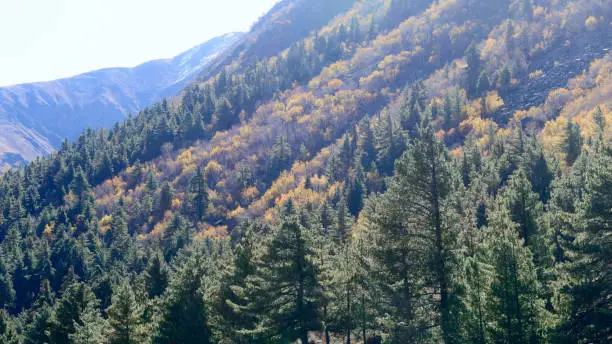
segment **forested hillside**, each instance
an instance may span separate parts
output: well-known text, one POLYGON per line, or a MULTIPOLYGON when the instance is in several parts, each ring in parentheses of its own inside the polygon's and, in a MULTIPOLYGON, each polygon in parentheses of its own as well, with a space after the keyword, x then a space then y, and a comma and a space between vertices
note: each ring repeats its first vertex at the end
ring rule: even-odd
POLYGON ((605 0, 286 0, 279 3, 174 101, 162 101, 108 130, 86 131, 73 143, 64 143, 57 153, 6 173, 0 180, 0 342, 5 343, 515 343, 607 343, 611 341, 612 119, 612 3, 605 0))

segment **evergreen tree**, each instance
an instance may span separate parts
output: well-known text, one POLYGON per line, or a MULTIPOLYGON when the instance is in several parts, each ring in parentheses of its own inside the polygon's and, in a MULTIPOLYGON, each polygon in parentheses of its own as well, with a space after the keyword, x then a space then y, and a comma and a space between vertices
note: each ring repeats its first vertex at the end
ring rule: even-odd
POLYGON ((107 246, 111 248, 112 255, 111 258, 116 260, 123 261, 127 260, 130 252, 131 238, 128 231, 126 220, 126 215, 122 208, 119 208, 112 216, 110 228, 106 232, 104 236, 104 240, 107 246))
POLYGON ((508 67, 509 66, 504 66, 500 72, 499 75, 498 82, 498 86, 501 90, 502 91, 506 91, 510 89, 512 76, 508 67))
POLYGON ((108 336, 108 324, 106 320, 102 318, 98 311, 89 308, 86 312, 81 315, 81 322, 74 325, 74 332, 69 335, 70 343, 73 344, 105 344, 109 343, 108 336))
POLYGON ((229 275, 221 289, 221 299, 220 312, 224 319, 224 324, 223 331, 234 343, 252 343, 256 341, 256 336, 249 335, 249 331, 251 331, 255 328, 257 319, 252 309, 249 309, 248 289, 249 287, 247 279, 255 273, 254 251, 254 233, 249 229, 235 250, 233 270, 229 275))
POLYGON ((208 207, 209 200, 208 199, 208 193, 206 187, 205 180, 200 168, 198 168, 195 176, 191 179, 190 184, 190 195, 189 195, 191 206, 191 210, 196 220, 201 221, 203 220, 206 214, 208 207))
POLYGON ((156 190, 158 186, 158 182, 152 169, 148 169, 146 180, 146 184, 148 189, 152 191, 154 191, 156 190))
POLYGON ((608 149, 598 146, 593 153, 589 155, 585 175, 585 182, 582 199, 577 202, 576 215, 574 219, 576 223, 571 250, 568 254, 569 261, 567 267, 573 278, 569 281, 564 291, 570 298, 569 314, 565 323, 561 328, 561 333, 572 342, 601 343, 607 342, 612 334, 611 326, 612 316, 610 312, 609 301, 612 294, 612 279, 608 269, 612 263, 612 244, 608 238, 612 229, 612 167, 612 155, 608 149))
POLYGON ((479 52, 477 50, 476 46, 473 44, 468 47, 465 54, 467 61, 467 88, 469 96, 476 96, 478 89, 478 82, 482 72, 482 63, 479 52))
POLYGON ((174 276, 161 304, 161 314, 158 326, 158 330, 154 338, 153 343, 164 344, 180 343, 189 344, 204 344, 211 343, 211 333, 208 323, 208 317, 204 298, 202 281, 204 269, 201 257, 188 257, 186 262, 179 269, 174 276))
POLYGON ((175 215, 163 234, 162 243, 162 247, 164 248, 165 256, 168 261, 177 254, 179 250, 187 246, 192 242, 195 231, 192 224, 188 222, 184 216, 178 214, 175 215))
POLYGON ((112 297, 112 304, 107 310, 110 328, 109 341, 110 344, 138 344, 146 342, 147 337, 143 322, 143 308, 142 304, 138 303, 130 285, 125 281, 117 287, 112 297))
POLYGON ((566 154, 566 161, 568 165, 572 165, 577 159, 581 152, 583 143, 583 139, 580 133, 580 127, 574 123, 570 120, 567 125, 565 132, 565 136, 566 136, 564 149, 566 154))
POLYGON ((593 120, 597 126, 598 130, 598 134, 599 136, 603 136, 606 126, 606 122, 601 106, 597 106, 593 115, 593 120))
POLYGON ((529 247, 534 256, 534 262, 538 268, 540 281, 544 282, 545 269, 552 267, 552 257, 550 247, 547 224, 543 215, 543 206, 539 199, 538 195, 532 191, 531 184, 521 168, 510 177, 507 186, 502 189, 499 198, 505 209, 507 209, 513 222, 517 224, 516 228, 520 236, 524 241, 525 245, 529 247))
POLYGON ((169 279, 169 270, 163 257, 160 253, 155 253, 152 257, 148 264, 144 273, 144 277, 145 285, 148 295, 152 298, 157 297, 162 295, 166 289, 168 285, 169 279))
POLYGON ((10 274, 3 254, 0 257, 0 305, 7 307, 11 307, 15 301, 16 293, 13 287, 13 280, 10 274))
POLYGON ((0 312, 0 342, 4 344, 20 344, 19 336, 16 330, 15 330, 13 322, 10 316, 3 308, 0 312))
POLYGON ((503 210, 490 213, 489 219, 489 227, 491 239, 492 259, 495 273, 491 288, 491 318, 495 323, 492 332, 493 341, 505 343, 539 343, 541 334, 540 315, 544 307, 543 302, 538 296, 540 285, 536 277, 530 250, 524 246, 516 231, 516 224, 512 222, 508 213, 503 210))
POLYGON ((444 147, 435 137, 431 127, 426 127, 420 131, 420 136, 404 155, 396 164, 396 174, 389 184, 389 190, 379 199, 374 199, 365 213, 366 219, 374 225, 372 245, 372 249, 379 281, 379 289, 386 299, 382 312, 392 317, 385 320, 393 327, 388 330, 393 334, 394 342, 416 341, 424 336, 433 325, 425 314, 433 309, 439 318, 442 334, 448 343, 452 335, 449 326, 451 288, 450 269, 449 265, 452 241, 445 222, 443 204, 449 192, 449 174, 444 147), (439 296, 439 301, 432 304, 424 298, 417 297, 433 289, 439 296))
POLYGON ((359 128, 358 145, 358 155, 360 159, 361 166, 368 167, 376 160, 376 153, 374 133, 372 132, 371 125, 368 117, 360 122, 359 128))
POLYGON ((23 338, 23 343, 28 344, 47 344, 52 343, 52 339, 50 335, 50 330, 53 324, 53 310, 47 305, 38 310, 31 321, 28 324, 24 331, 23 338))
POLYGON ((478 80, 476 88, 477 89, 479 94, 483 94, 490 90, 491 86, 491 84, 488 76, 486 72, 484 71, 483 70, 478 78, 478 80))
POLYGON ((170 209, 174 195, 174 191, 172 187, 168 182, 164 182, 161 189, 159 196, 158 205, 158 216, 162 217, 165 212, 170 209))
POLYGON ((317 304, 320 294, 318 279, 318 272, 314 260, 316 256, 312 242, 312 233, 300 224, 291 204, 287 204, 284 216, 275 236, 270 242, 262 259, 257 265, 256 273, 251 282, 254 286, 251 295, 257 294, 259 306, 257 330, 267 336, 273 337, 275 341, 285 342, 300 339, 302 343, 308 343, 308 331, 320 329, 319 315, 317 304))
POLYGON ((292 150, 286 136, 282 136, 278 136, 274 145, 271 152, 271 160, 273 175, 276 176, 280 174, 284 169, 288 168, 291 162, 292 158, 292 150))
POLYGON ((75 334, 78 326, 84 327, 86 319, 85 314, 91 315, 96 313, 98 301, 90 287, 80 282, 73 282, 67 286, 63 296, 59 301, 55 313, 55 317, 50 332, 53 343, 62 344, 67 344, 72 343, 70 336, 75 334))

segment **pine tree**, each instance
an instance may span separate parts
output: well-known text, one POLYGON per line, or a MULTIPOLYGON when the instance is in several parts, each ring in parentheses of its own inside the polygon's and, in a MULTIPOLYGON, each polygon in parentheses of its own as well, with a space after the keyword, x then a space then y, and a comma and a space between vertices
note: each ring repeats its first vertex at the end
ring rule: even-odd
POLYGON ((51 327, 50 332, 53 343, 62 344, 67 344, 71 343, 70 336, 74 334, 78 326, 83 326, 85 323, 84 315, 89 313, 90 315, 96 312, 98 302, 91 288, 80 282, 73 282, 67 286, 67 288, 57 306, 55 313, 55 318, 51 327))
POLYGON ((477 47, 473 44, 468 47, 465 54, 467 61, 467 88, 469 96, 476 96, 478 89, 478 82, 482 72, 482 62, 480 59, 480 55, 476 48, 477 47))
POLYGON ((312 233, 301 225, 290 202, 286 207, 284 216, 275 236, 270 242, 262 259, 257 265, 257 269, 254 277, 251 281, 254 287, 250 295, 258 295, 259 311, 258 316, 259 322, 258 331, 275 338, 274 340, 284 342, 299 339, 304 343, 308 343, 308 331, 320 329, 319 315, 317 304, 320 294, 318 282, 318 272, 314 260, 316 256, 312 242, 312 233))
POLYGON ((193 240, 195 230, 192 224, 188 222, 184 216, 177 214, 173 218, 163 235, 162 242, 162 246, 164 249, 164 254, 167 261, 168 260, 176 255, 179 250, 190 244, 193 240))
POLYGON ((493 341, 507 343, 540 343, 541 323, 540 315, 544 306, 543 302, 539 297, 539 284, 533 264, 530 250, 523 245, 523 241, 519 236, 516 229, 517 225, 512 221, 507 211, 501 210, 490 213, 489 226, 492 254, 492 258, 495 274, 492 282, 490 295, 491 319, 496 323, 492 331, 493 341))
POLYGON ((565 135, 566 136, 564 149, 566 154, 566 161, 568 165, 572 165, 576 160, 582 151, 583 139, 580 133, 580 127, 576 124, 570 120, 566 126, 565 135))
POLYGON ((168 285, 169 279, 169 270, 163 257, 160 253, 155 253, 149 262, 144 273, 145 286, 148 294, 151 298, 157 297, 162 295, 166 289, 168 285))
POLYGON ((487 74, 485 71, 483 71, 478 78, 478 80, 476 88, 477 89, 479 94, 483 94, 490 90, 491 86, 491 83, 487 74))
POLYGON ((0 342, 4 344, 20 344, 19 336, 16 330, 15 330, 13 322, 9 314, 3 308, 0 312, 0 342))
POLYGON ((110 258, 121 261, 126 261, 130 253, 131 242, 131 238, 128 231, 126 220, 126 214, 120 206, 112 216, 110 228, 107 231, 104 236, 104 240, 107 246, 111 248, 112 257, 110 258))
POLYGON ((249 288, 247 279, 255 273, 254 250, 255 239, 254 234, 251 230, 247 230, 244 237, 238 245, 235 250, 233 270, 226 278, 224 284, 221 288, 221 299, 220 312, 224 319, 224 324, 223 331, 227 337, 236 343, 251 343, 255 341, 257 337, 247 334, 255 328, 257 319, 252 309, 249 309, 248 288, 249 288))
POLYGON ((279 175, 282 171, 288 168, 292 158, 292 150, 286 136, 281 135, 277 137, 277 138, 272 148, 271 155, 271 168, 273 172, 272 174, 275 176, 279 175))
POLYGON ((358 145, 358 155, 360 159, 361 165, 367 168, 376 160, 376 152, 374 134, 372 131, 371 125, 368 117, 367 117, 361 121, 359 126, 358 145))
POLYGON ((109 341, 110 344, 138 344, 146 342, 147 337, 143 322, 143 307, 141 303, 137 302, 135 295, 127 281, 125 281, 117 287, 112 297, 112 304, 107 310, 110 328, 109 341))
POLYGON ((52 343, 52 339, 50 335, 50 330, 53 324, 53 310, 47 305, 38 310, 31 321, 30 321, 25 329, 23 336, 23 343, 28 344, 47 344, 52 343))
POLYGON ((598 130, 598 134, 599 136, 603 136, 606 126, 606 122, 605 117, 601 108, 601 106, 597 106, 593 115, 593 120, 597 126, 598 130))
POLYGON ((179 269, 174 276, 161 304, 161 315, 158 326, 158 330, 152 342, 159 344, 183 343, 188 344, 206 344, 211 343, 211 333, 208 323, 208 315, 204 300, 202 280, 204 271, 201 257, 188 257, 186 262, 179 269))
POLYGON ((164 182, 161 189, 159 196, 158 205, 158 216, 162 217, 165 212, 170 209, 174 195, 174 191, 172 187, 168 182, 164 182))
POLYGON ((543 214, 543 206, 539 199, 538 195, 532 191, 531 184, 523 170, 520 169, 510 177, 507 185, 501 191, 499 199, 503 205, 502 205, 509 213, 513 222, 517 224, 516 228, 519 234, 534 255, 534 263, 538 269, 538 274, 541 282, 545 282, 544 278, 545 270, 552 266, 552 258, 551 249, 548 232, 548 227, 543 214))
MULTIPOLYGON (((7 307, 11 307, 15 301, 16 293, 13 287, 13 281, 12 277, 9 272, 4 255, 4 254, 0 255, 0 305, 7 307)), ((0 249, 0 253, 4 253, 3 252, 0 249)))
POLYGON ((103 318, 101 316, 97 310, 91 309, 87 309, 81 316, 81 322, 74 325, 74 333, 69 334, 70 344, 105 344, 109 343, 108 336, 108 322, 103 318))
POLYGON ((589 155, 586 168, 583 198, 577 202, 576 213, 574 220, 576 227, 570 252, 568 252, 568 269, 572 277, 564 291, 568 294, 571 303, 567 320, 560 330, 571 342, 600 343, 607 342, 612 334, 611 324, 612 320, 609 303, 612 292, 612 278, 609 271, 612 263, 612 245, 609 239, 612 226, 612 155, 609 149, 605 149, 599 141, 594 152, 589 155))
POLYGON ((439 317, 443 336, 448 340, 452 334, 448 328, 451 290, 449 273, 450 237, 445 223, 443 203, 449 192, 449 174, 444 147, 435 137, 432 128, 428 126, 420 131, 420 136, 404 155, 396 164, 396 174, 389 184, 389 189, 379 200, 375 199, 366 207, 365 218, 374 226, 372 244, 372 250, 380 278, 379 290, 386 298, 385 306, 382 312, 390 314, 391 332, 397 342, 411 341, 425 335, 432 325, 429 318, 421 314, 426 309, 435 309, 439 317), (427 294, 426 290, 434 289, 439 296, 439 301, 425 306, 429 301, 416 295, 427 294), (417 309, 419 303, 424 309, 417 309))
POLYGON ((198 167, 196 174, 191 180, 189 184, 190 192, 189 196, 191 205, 191 210, 196 220, 201 221, 203 220, 206 214, 208 207, 209 200, 208 199, 208 193, 206 187, 205 180, 200 168, 198 167))
POLYGON ((506 91, 510 89, 512 76, 508 67, 509 66, 504 66, 500 72, 499 75, 498 82, 498 86, 501 90, 502 91, 506 91))
POLYGON ((150 168, 147 173, 146 182, 147 188, 152 191, 154 191, 156 190, 158 186, 158 182, 152 169, 150 168))

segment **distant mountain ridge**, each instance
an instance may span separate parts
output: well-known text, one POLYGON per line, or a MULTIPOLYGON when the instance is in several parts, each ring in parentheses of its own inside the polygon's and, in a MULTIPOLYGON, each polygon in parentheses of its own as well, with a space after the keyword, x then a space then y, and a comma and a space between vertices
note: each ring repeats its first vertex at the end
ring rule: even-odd
POLYGON ((173 58, 150 61, 132 68, 108 68, 58 80, 17 85, 0 88, 0 165, 33 159, 38 156, 50 153, 66 138, 73 139, 86 128, 110 127, 130 113, 134 113, 166 97, 175 95, 206 66, 222 52, 237 41, 243 35, 240 33, 230 33, 210 40, 187 51, 173 58))

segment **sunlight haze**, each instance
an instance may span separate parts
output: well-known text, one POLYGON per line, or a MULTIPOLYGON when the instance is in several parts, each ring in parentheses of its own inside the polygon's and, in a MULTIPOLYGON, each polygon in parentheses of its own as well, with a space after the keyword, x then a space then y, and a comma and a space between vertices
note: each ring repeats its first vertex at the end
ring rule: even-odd
POLYGON ((86 0, 0 0, 0 86, 62 78, 106 67, 131 67, 149 60, 172 57, 192 47, 224 33, 248 30, 251 24, 272 7, 278 0, 225 0, 221 1, 201 0, 86 0))

